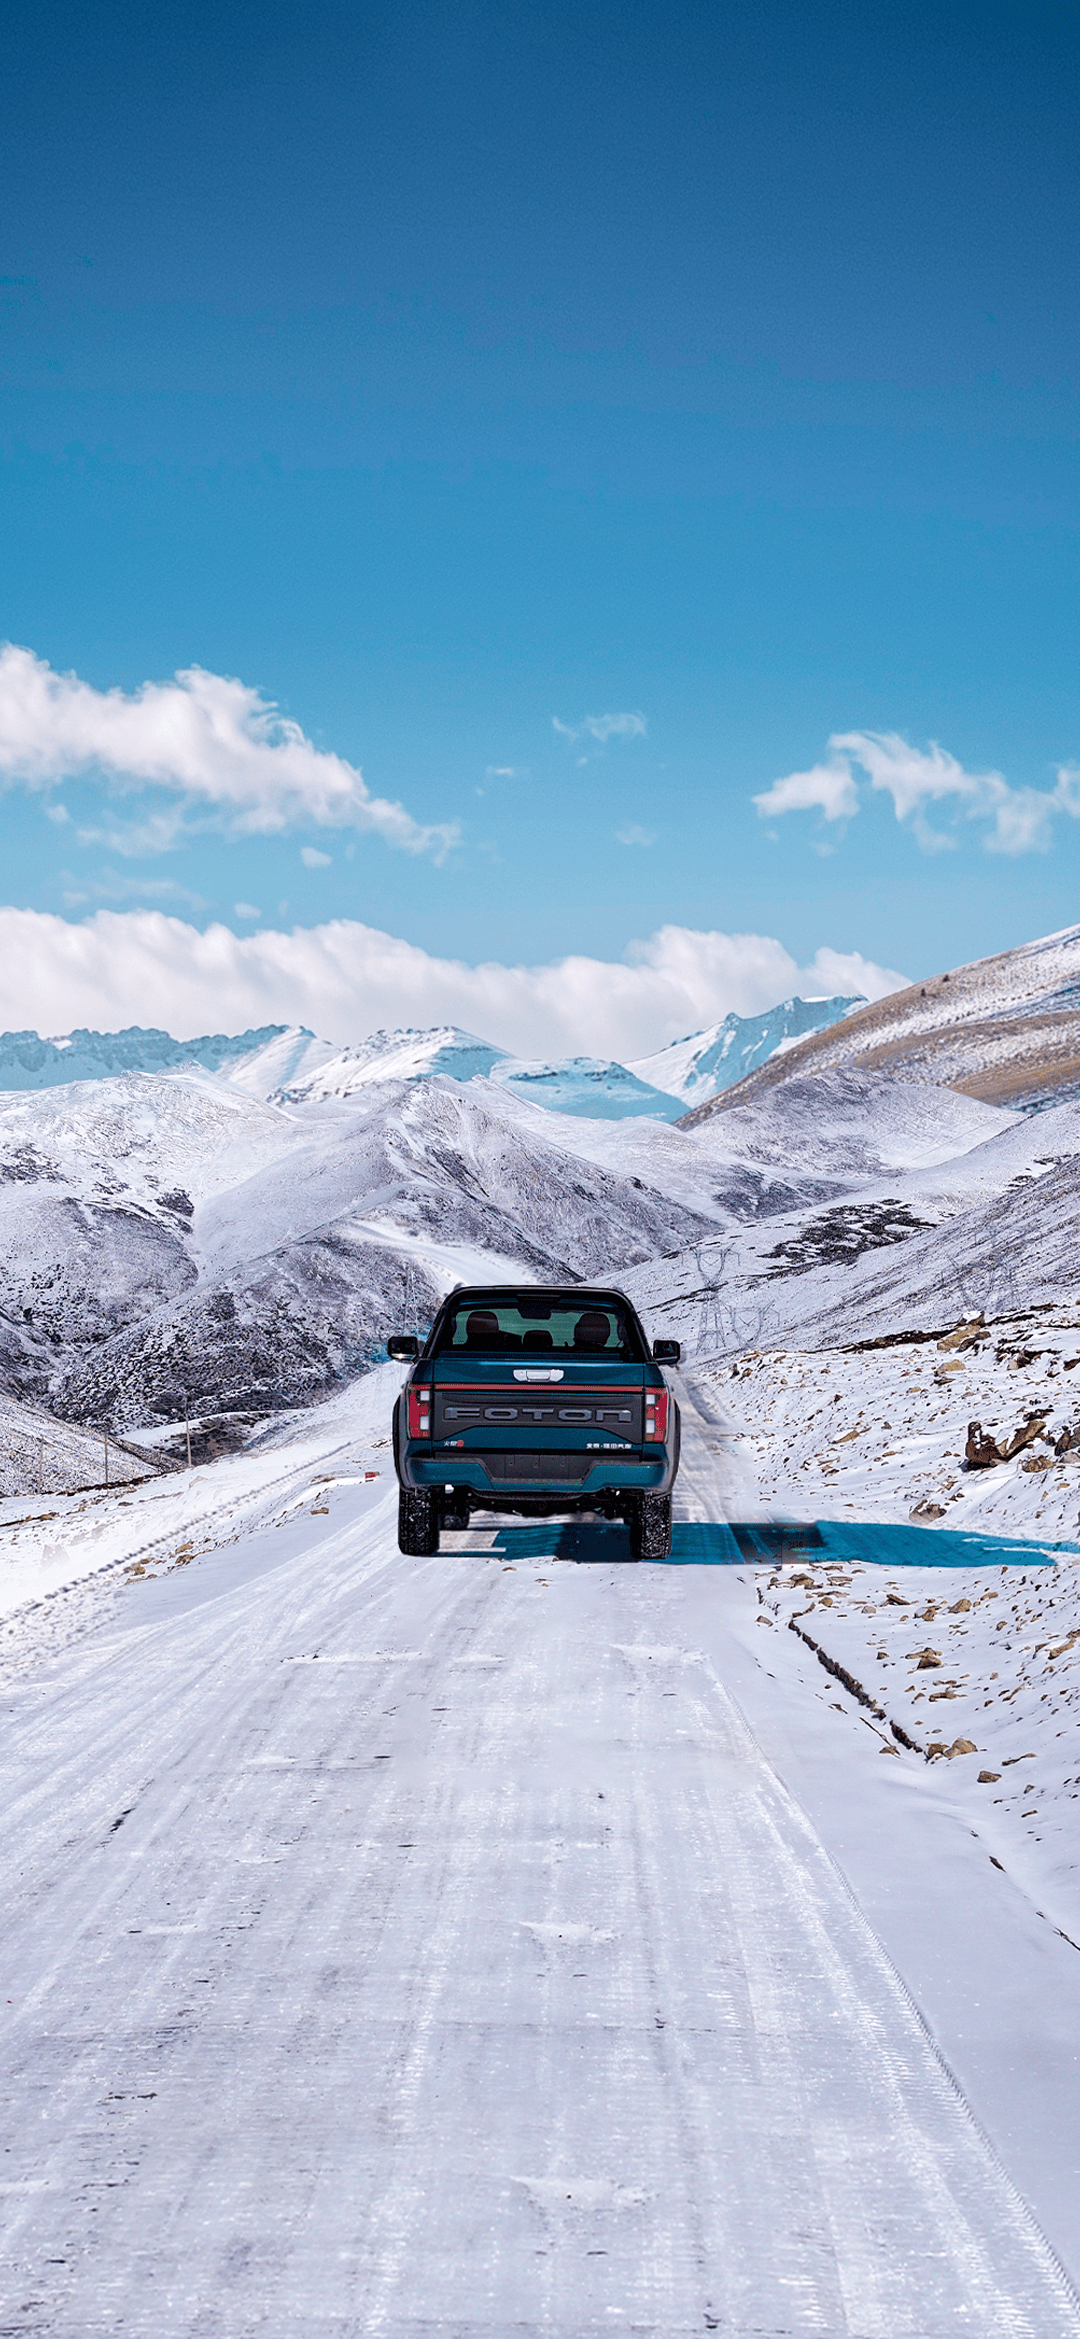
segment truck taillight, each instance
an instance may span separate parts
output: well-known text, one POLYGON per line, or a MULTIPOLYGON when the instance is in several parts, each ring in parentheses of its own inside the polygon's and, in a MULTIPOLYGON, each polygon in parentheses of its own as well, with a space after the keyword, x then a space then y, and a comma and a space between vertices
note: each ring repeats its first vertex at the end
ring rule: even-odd
POLYGON ((645 1393, 645 1420, 644 1435, 646 1441, 664 1441, 667 1433, 668 1407, 669 1400, 667 1390, 647 1389, 645 1393))
POLYGON ((410 1437, 428 1437, 431 1433, 430 1389, 426 1386, 411 1384, 408 1389, 408 1428, 410 1437))

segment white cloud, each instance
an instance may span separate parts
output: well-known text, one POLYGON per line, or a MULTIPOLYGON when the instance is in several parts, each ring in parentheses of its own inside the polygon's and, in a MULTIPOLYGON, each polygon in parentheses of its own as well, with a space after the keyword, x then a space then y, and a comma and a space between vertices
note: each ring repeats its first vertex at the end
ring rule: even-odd
POLYGON ((802 968, 776 938, 665 927, 614 962, 579 955, 534 967, 437 959, 415 945, 346 919, 304 929, 238 935, 218 924, 203 931, 161 911, 100 911, 80 924, 41 912, 0 908, 0 1026, 58 1032, 80 1024, 115 1030, 133 1022, 166 1027, 181 1039, 208 1029, 238 1030, 271 1021, 302 1022, 339 1044, 358 1040, 377 1027, 455 1022, 518 1054, 596 1053, 626 1060, 717 1020, 728 1010, 755 1014, 793 993, 816 997, 861 991, 874 999, 902 986, 906 978, 854 954, 823 948, 802 968))
POLYGON ((1070 765, 1059 767, 1057 784, 1054 793, 1057 800, 1065 810, 1074 816, 1080 815, 1080 768, 1070 765))
MULTIPOLYGON (((298 725, 245 684, 192 667, 166 683, 144 683, 136 692, 99 691, 73 675, 60 675, 26 649, 8 643, 0 651, 0 781, 45 791, 64 778, 103 772, 116 792, 162 790, 177 801, 140 831, 139 851, 167 849, 191 818, 211 819, 236 834, 279 832, 298 822, 372 830, 393 846, 441 859, 458 837, 454 824, 419 825, 401 805, 370 795, 359 770, 343 758, 315 747, 298 725)), ((110 832, 103 841, 125 850, 119 836, 110 832)))
POLYGON ((105 870, 95 878, 83 881, 69 880, 62 897, 66 907, 77 908, 95 903, 122 902, 141 904, 148 902, 168 902, 198 912, 208 907, 204 897, 175 881, 164 879, 148 880, 142 877, 125 878, 110 870, 105 870))
POLYGON ((171 850, 183 840, 188 823, 184 805, 177 802, 158 812, 147 814, 137 820, 119 822, 110 815, 107 828, 83 826, 77 830, 78 843, 84 846, 100 845, 126 858, 143 858, 171 850))
POLYGON ((970 773, 951 754, 932 741, 925 751, 914 747, 901 735, 857 731, 830 737, 828 763, 780 779, 753 800, 763 816, 797 810, 820 809, 828 821, 852 817, 861 808, 856 772, 863 772, 874 791, 890 795, 898 822, 909 822, 922 850, 932 853, 956 849, 958 820, 981 820, 991 824, 983 840, 988 851, 1010 856, 1050 847, 1055 819, 1062 813, 1080 818, 1080 771, 1062 766, 1054 789, 1014 788, 997 772, 970 773), (933 827, 927 817, 928 806, 950 805, 953 817, 950 828, 933 827))
POLYGON ((632 738, 645 736, 647 728, 646 718, 641 712, 623 712, 585 717, 578 725, 568 725, 553 717, 553 729, 573 742, 587 735, 602 745, 612 738, 632 738))
POLYGON ((234 916, 246 922, 257 921, 262 914, 258 907, 242 901, 236 901, 234 905, 234 916))
POLYGON ((332 866, 332 856, 312 846, 306 845, 301 848, 300 857, 304 866, 310 870, 322 869, 332 866))
POLYGON ((488 765, 485 769, 485 776, 491 778, 506 778, 513 779, 524 775, 519 767, 507 766, 494 766, 488 765))
POLYGON ((636 824, 629 824, 615 832, 618 841, 625 846, 650 847, 656 842, 657 832, 646 829, 636 824))
POLYGON ((753 800, 762 815, 818 808, 829 821, 850 817, 859 810, 858 791, 848 764, 837 757, 827 764, 815 766, 804 772, 793 773, 777 781, 765 792, 755 795, 753 800))

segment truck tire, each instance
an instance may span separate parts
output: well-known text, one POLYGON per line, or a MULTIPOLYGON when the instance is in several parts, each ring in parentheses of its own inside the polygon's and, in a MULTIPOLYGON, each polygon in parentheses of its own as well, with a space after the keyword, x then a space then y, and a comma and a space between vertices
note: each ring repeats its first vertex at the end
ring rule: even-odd
POLYGON ((439 1516, 434 1495, 428 1492, 400 1489, 399 1494, 398 1537, 399 1549, 403 1554, 414 1556, 431 1556, 439 1549, 439 1516))
POLYGON ((630 1519, 630 1534, 631 1556, 634 1560, 664 1560, 670 1555, 672 1520, 672 1495, 649 1492, 639 1496, 630 1519))

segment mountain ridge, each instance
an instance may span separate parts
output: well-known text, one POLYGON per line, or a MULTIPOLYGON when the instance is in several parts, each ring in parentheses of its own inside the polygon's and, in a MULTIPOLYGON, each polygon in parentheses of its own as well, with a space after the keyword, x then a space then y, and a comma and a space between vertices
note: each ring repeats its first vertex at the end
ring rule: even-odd
POLYGON ((162 1072, 197 1063, 206 1071, 218 1072, 234 1058, 248 1056, 286 1033, 284 1025, 265 1026, 236 1035, 206 1035, 180 1042, 162 1029, 133 1025, 109 1034, 80 1027, 63 1036, 43 1037, 33 1030, 0 1033, 0 1093, 32 1092, 89 1079, 113 1077, 131 1071, 162 1072))
POLYGON ((741 1083, 700 1102, 685 1119, 688 1126, 805 1075, 840 1069, 889 1072, 904 1080, 953 1089, 991 1104, 1032 1113, 1080 1095, 1080 926, 1073 926, 1023 945, 954 968, 855 1010, 839 1023, 805 1037, 749 1072, 741 1083))
POLYGON ((690 1106, 731 1087, 755 1069, 756 1063, 786 1050, 811 1033, 831 1026, 867 1003, 860 995, 835 995, 826 999, 807 1000, 794 995, 756 1016, 740 1017, 732 1012, 707 1029, 671 1043, 650 1055, 628 1061, 628 1069, 665 1092, 683 1097, 690 1106))
POLYGON ((850 999, 807 1002, 793 998, 755 1018, 728 1015, 719 1023, 631 1064, 591 1056, 520 1058, 453 1024, 379 1029, 346 1046, 320 1038, 303 1025, 271 1025, 233 1035, 215 1034, 179 1041, 163 1030, 133 1025, 113 1034, 81 1028, 45 1039, 30 1030, 0 1034, 0 1095, 37 1092, 86 1080, 115 1078, 131 1072, 170 1073, 197 1067, 250 1097, 287 1106, 347 1103, 375 1083, 448 1076, 462 1083, 478 1078, 492 1081, 553 1112, 588 1118, 652 1117, 672 1122, 690 1099, 697 1102, 741 1077, 747 1065, 852 1007, 850 999))

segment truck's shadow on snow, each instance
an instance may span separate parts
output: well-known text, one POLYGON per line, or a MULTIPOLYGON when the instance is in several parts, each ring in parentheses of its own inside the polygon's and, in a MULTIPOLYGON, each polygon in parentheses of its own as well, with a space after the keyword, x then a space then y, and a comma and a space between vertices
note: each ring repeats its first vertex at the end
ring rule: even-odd
MULTIPOLYGON (((744 1565, 774 1567, 784 1564, 873 1564, 887 1567, 1052 1566, 1056 1552, 1078 1553, 1080 1544, 1048 1544, 886 1523, 698 1522, 678 1521, 673 1524, 670 1557, 645 1565, 744 1565)), ((498 1526, 494 1550, 507 1561, 537 1559, 568 1561, 581 1565, 631 1564, 629 1532, 622 1524, 578 1519, 529 1527, 498 1526)))
MULTIPOLYGON (((675 1521, 669 1559, 645 1565, 749 1565, 771 1567, 784 1564, 874 1564, 894 1568, 905 1566, 1052 1565, 1054 1552, 1076 1553, 1080 1546, 1069 1544, 1034 1545, 1031 1541, 948 1532, 895 1523, 675 1521)), ((623 1525, 599 1520, 578 1519, 523 1527, 499 1525, 494 1549, 506 1560, 538 1558, 592 1565, 631 1564, 629 1532, 623 1525)))
MULTIPOLYGON (((630 1538, 627 1528, 619 1523, 578 1520, 524 1527, 499 1526, 495 1549, 511 1562, 516 1559, 547 1558, 583 1565, 631 1564, 630 1538)), ((644 1564, 737 1564, 747 1556, 765 1558, 772 1554, 745 1551, 737 1538, 744 1530, 733 1530, 724 1523, 676 1522, 673 1527, 671 1552, 668 1561, 644 1564)))

